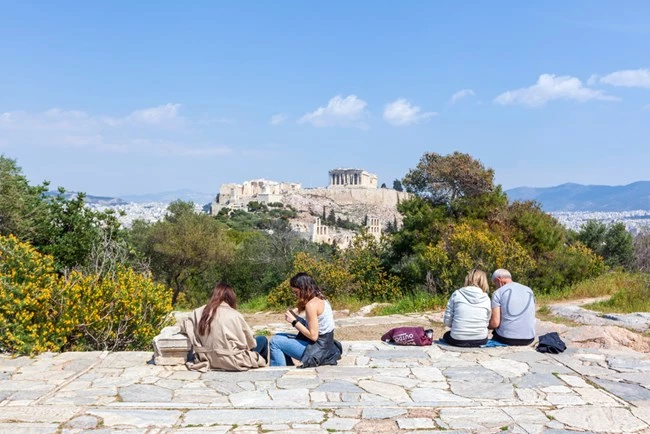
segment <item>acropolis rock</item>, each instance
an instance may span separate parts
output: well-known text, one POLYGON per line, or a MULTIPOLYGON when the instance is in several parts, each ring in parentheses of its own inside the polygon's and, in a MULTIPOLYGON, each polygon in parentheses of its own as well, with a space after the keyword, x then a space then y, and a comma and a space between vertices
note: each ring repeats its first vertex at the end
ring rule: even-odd
POLYGON ((341 247, 346 247, 356 234, 352 231, 324 225, 318 218, 333 211, 337 217, 359 224, 365 224, 369 233, 378 238, 385 227, 390 223, 400 225, 402 219, 397 210, 398 203, 409 198, 410 194, 387 188, 377 188, 377 176, 362 169, 346 168, 329 170, 327 187, 311 188, 302 188, 300 183, 292 182, 280 182, 261 179, 247 181, 241 184, 223 184, 211 208, 211 214, 216 215, 222 208, 237 209, 247 209, 249 202, 254 201, 262 204, 279 203, 297 210, 298 218, 290 220, 293 229, 315 242, 335 243, 341 247))

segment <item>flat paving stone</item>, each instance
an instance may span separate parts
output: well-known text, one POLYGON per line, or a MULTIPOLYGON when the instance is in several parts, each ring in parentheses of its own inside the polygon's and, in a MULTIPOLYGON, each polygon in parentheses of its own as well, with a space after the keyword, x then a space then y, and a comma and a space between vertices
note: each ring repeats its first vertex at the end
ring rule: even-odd
POLYGON ((75 406, 39 406, 37 411, 32 406, 28 407, 16 406, 4 406, 0 408, 0 422, 12 421, 27 422, 41 422, 50 423, 55 422, 60 423, 65 422, 70 419, 79 412, 80 408, 75 406))
POLYGON ((350 381, 340 380, 334 380, 336 381, 326 382, 320 385, 313 390, 316 392, 336 392, 343 393, 341 392, 357 393, 361 393, 364 391, 354 383, 350 381))
POLYGON ((519 377, 529 372, 531 368, 525 363, 517 361, 498 358, 491 358, 493 359, 477 362, 485 368, 495 372, 505 378, 519 377))
POLYGON ((325 412, 317 410, 306 410, 294 409, 284 410, 278 409, 271 411, 267 410, 251 409, 238 410, 228 409, 221 410, 189 410, 185 415, 182 425, 210 425, 222 423, 225 421, 235 424, 280 423, 321 423, 325 417, 325 412))
POLYGON ((35 423, 0 423, 0 433, 23 434, 46 434, 55 433, 59 432, 59 424, 35 423))
POLYGON ((628 402, 645 401, 650 401, 650 390, 647 389, 637 384, 632 384, 596 378, 590 378, 594 383, 611 393, 628 402))
POLYGON ((105 426, 127 426, 139 428, 156 427, 165 427, 175 425, 183 413, 178 410, 170 410, 128 409, 99 409, 97 410, 88 410, 87 413, 100 418, 105 426))
POLYGON ((561 386, 565 384, 565 383, 552 374, 546 373, 530 373, 518 378, 512 380, 513 384, 521 388, 534 388, 532 387, 542 388, 550 386, 561 386))
POLYGON ((119 395, 122 401, 127 402, 162 402, 171 400, 173 394, 172 390, 155 385, 139 384, 123 387, 119 389, 119 395))
POLYGON ((362 412, 362 419, 388 419, 403 415, 407 413, 407 409, 391 408, 364 408, 362 412))
POLYGON ((348 431, 353 429, 355 425, 356 425, 361 421, 357 419, 332 417, 334 418, 329 418, 326 422, 322 424, 322 428, 326 429, 328 431, 348 431))
POLYGON ((76 429, 83 429, 87 430, 96 428, 99 424, 99 420, 96 416, 84 415, 82 416, 76 417, 72 419, 65 424, 65 428, 76 429))
POLYGON ((449 381, 451 392, 460 396, 473 399, 510 399, 514 397, 514 389, 512 384, 508 384, 500 383, 492 384, 488 382, 483 383, 482 378, 480 382, 458 381, 449 381))
POLYGON ((450 405, 466 404, 469 405, 473 404, 473 401, 464 397, 459 396, 447 391, 438 389, 419 388, 411 391, 411 398, 414 403, 420 403, 428 405, 437 403, 439 405, 446 403, 450 405))
POLYGON ((471 429, 473 430, 506 426, 513 423, 512 418, 500 409, 484 408, 441 408, 439 417, 449 428, 456 429, 471 429))
POLYGON ((396 402, 410 402, 411 400, 408 394, 404 390, 403 388, 395 385, 371 380, 359 380, 359 386, 370 393, 376 394, 378 395, 396 402))
POLYGON ((550 411, 549 415, 569 427, 582 430, 587 430, 595 432, 627 433, 649 428, 648 424, 637 418, 628 410, 624 408, 615 408, 575 407, 550 411))
POLYGON ((495 372, 482 366, 473 365, 475 366, 455 367, 451 367, 443 370, 444 376, 449 380, 476 382, 478 378, 483 383, 503 383, 503 377, 495 372))
POLYGON ((427 359, 429 358, 428 354, 424 351, 419 349, 405 350, 386 350, 366 351, 365 356, 371 359, 427 359))

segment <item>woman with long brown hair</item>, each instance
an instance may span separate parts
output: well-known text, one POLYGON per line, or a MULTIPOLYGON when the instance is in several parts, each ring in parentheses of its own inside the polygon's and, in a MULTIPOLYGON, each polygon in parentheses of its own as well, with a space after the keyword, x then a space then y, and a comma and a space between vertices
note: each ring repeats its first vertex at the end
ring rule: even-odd
POLYGON ((229 285, 220 282, 214 288, 211 298, 207 304, 193 311, 189 318, 185 320, 181 326, 184 333, 188 335, 192 346, 192 350, 186 364, 189 369, 203 371, 210 369, 232 371, 241 371, 266 366, 268 358, 268 340, 263 336, 254 337, 252 331, 242 316, 236 309, 237 302, 235 293, 229 285))
POLYGON ((297 299, 297 312, 289 309, 285 314, 285 319, 297 330, 298 334, 281 333, 274 335, 270 343, 270 358, 271 366, 280 366, 293 365, 293 358, 302 362, 301 367, 311 367, 323 365, 336 365, 341 356, 342 349, 340 343, 334 340, 334 321, 332 308, 321 289, 309 274, 302 272, 292 277, 289 282, 292 290, 297 299), (305 318, 298 316, 299 312, 305 312, 305 318))

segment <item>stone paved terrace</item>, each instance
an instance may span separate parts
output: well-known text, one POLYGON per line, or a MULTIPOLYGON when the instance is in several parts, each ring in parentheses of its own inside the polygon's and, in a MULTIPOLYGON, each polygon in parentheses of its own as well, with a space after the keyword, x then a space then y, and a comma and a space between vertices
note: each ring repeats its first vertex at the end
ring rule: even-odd
POLYGON ((560 355, 540 354, 530 347, 517 348, 456 349, 449 347, 398 347, 378 342, 344 342, 345 354, 339 366, 313 369, 267 368, 241 373, 187 371, 183 366, 159 366, 148 364, 151 352, 103 352, 44 354, 34 358, 0 357, 0 432, 15 433, 229 433, 298 432, 302 433, 363 432, 385 433, 468 432, 562 433, 579 431, 596 432, 650 432, 650 361, 646 355, 637 352, 572 348, 560 355))

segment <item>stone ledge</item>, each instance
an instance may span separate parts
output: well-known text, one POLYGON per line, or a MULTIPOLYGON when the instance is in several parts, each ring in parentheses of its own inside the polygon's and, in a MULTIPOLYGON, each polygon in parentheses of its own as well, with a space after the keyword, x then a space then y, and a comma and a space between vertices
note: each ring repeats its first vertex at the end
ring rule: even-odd
POLYGON ((161 330, 160 334, 153 339, 154 354, 153 359, 155 364, 163 366, 176 365, 181 365, 185 363, 187 354, 190 349, 190 344, 186 335, 180 333, 180 327, 176 325, 166 327, 161 330))

